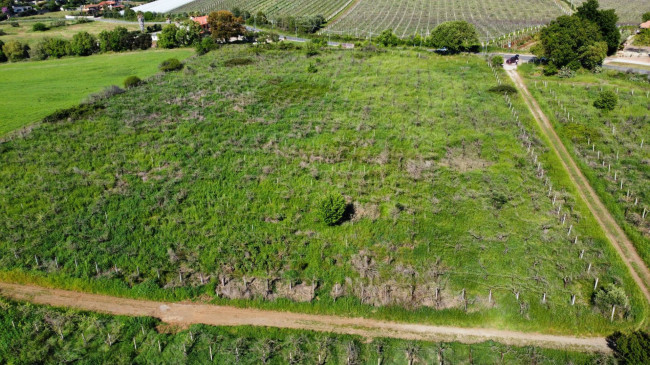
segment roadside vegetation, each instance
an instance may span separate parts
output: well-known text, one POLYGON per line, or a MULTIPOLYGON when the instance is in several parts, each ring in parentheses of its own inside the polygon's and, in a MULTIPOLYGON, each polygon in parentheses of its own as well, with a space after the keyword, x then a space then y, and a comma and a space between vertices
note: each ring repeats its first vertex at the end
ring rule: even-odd
POLYGON ((97 110, 45 123, 23 136, 16 136, 2 144, 0 216, 5 228, 0 231, 1 264, 4 278, 130 296, 181 299, 206 295, 219 303, 463 325, 473 325, 554 332, 600 334, 636 326, 645 316, 645 306, 625 269, 543 142, 535 136, 534 124, 518 97, 490 91, 503 76, 478 57, 424 55, 408 51, 381 52, 374 48, 350 52, 283 45, 229 46, 187 61, 183 70, 147 79, 145 84, 98 102, 97 110), (608 301, 595 302, 596 294, 611 283, 626 297, 612 320, 608 301), (332 199, 335 214, 322 215, 322 200, 329 194, 341 194, 347 209, 340 215, 340 198, 332 199), (509 105, 523 112, 515 117, 509 105))
MULTIPOLYGON (((493 342, 487 342, 468 345, 455 342, 436 343, 378 338, 370 341, 356 336, 254 327, 218 327, 194 324, 188 328, 179 328, 148 317, 123 317, 71 310, 64 310, 0 299, 0 360, 4 363, 31 363, 56 364, 73 362, 86 363, 136 364, 149 363, 155 358, 158 363, 227 364, 290 364, 299 363, 322 364, 359 364, 363 363, 382 364, 430 363, 445 364, 469 363, 482 364, 554 364, 559 363, 588 364, 612 362, 612 356, 600 353, 594 354, 529 347, 508 346, 493 342)), ((625 349, 626 343, 620 338, 619 342, 625 349)))

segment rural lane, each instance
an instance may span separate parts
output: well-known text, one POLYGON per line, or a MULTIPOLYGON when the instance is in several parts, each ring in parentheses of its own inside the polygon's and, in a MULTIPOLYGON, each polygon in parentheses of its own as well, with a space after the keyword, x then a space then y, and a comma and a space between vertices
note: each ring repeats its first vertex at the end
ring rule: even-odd
POLYGON ((116 315, 156 317, 167 323, 183 326, 194 324, 202 324, 218 326, 258 326, 306 330, 356 335, 368 338, 386 337, 410 340, 437 341, 456 341, 464 343, 476 343, 491 340, 510 345, 521 346, 531 345, 556 349, 592 352, 611 352, 604 337, 579 337, 510 331, 482 328, 468 328, 402 323, 362 318, 307 314, 232 307, 187 302, 181 303, 171 303, 131 299, 41 287, 0 282, 0 294, 5 297, 59 307, 67 307, 116 315))
POLYGON ((595 192, 584 175, 571 156, 554 129, 550 121, 528 89, 520 75, 516 70, 508 70, 507 73, 520 91, 525 102, 538 124, 543 133, 548 138, 551 147, 559 158, 564 168, 584 201, 611 243, 629 270, 634 280, 638 285, 648 302, 650 302, 650 271, 637 252, 634 246, 595 192))

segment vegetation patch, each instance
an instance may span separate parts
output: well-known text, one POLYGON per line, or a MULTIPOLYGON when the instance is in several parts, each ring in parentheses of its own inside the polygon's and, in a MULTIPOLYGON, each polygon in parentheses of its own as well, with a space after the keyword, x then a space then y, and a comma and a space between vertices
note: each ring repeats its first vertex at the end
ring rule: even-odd
POLYGON ((252 59, 248 58, 234 58, 228 60, 224 62, 224 66, 228 67, 243 66, 253 64, 254 62, 252 59))

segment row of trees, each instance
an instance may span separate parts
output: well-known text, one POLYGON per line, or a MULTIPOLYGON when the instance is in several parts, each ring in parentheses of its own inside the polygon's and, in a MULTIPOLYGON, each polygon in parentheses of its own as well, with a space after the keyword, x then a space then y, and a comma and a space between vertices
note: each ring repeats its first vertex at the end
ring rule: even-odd
POLYGON ((446 48, 450 53, 467 52, 477 52, 480 48, 480 44, 478 34, 474 26, 466 21, 450 21, 438 25, 427 38, 417 35, 408 39, 401 39, 390 30, 386 30, 379 35, 375 40, 378 44, 388 47, 402 45, 423 46, 437 48, 446 48))
POLYGON ((42 60, 50 58, 58 58, 66 56, 88 56, 96 53, 105 52, 121 52, 141 49, 146 50, 152 46, 152 39, 150 34, 142 33, 138 31, 129 31, 123 27, 118 27, 111 31, 102 31, 97 37, 87 32, 80 32, 74 35, 71 40, 52 38, 46 38, 40 41, 34 48, 30 48, 28 45, 15 41, 4 44, 0 41, 0 48, 3 50, 0 53, 0 62, 4 62, 8 60, 14 62, 30 58, 38 60, 42 60))
POLYGON ((588 69, 593 69, 601 65, 604 59, 617 51, 620 44, 620 32, 616 25, 618 18, 614 10, 600 10, 598 0, 589 0, 577 9, 576 13, 570 16, 562 16, 553 21, 540 32, 540 43, 532 49, 535 55, 548 59, 547 74, 552 74, 564 67, 574 70, 584 67, 588 69))

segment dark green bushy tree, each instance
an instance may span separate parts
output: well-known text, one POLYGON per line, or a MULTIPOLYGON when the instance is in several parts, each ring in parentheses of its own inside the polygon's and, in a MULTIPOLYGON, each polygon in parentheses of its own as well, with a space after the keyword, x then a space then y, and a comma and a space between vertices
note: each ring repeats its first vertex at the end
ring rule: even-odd
POLYGON ((16 62, 25 59, 29 57, 29 46, 23 44, 17 41, 10 41, 2 46, 2 50, 5 56, 12 62, 16 62))
POLYGON ((597 0, 589 0, 577 8, 576 16, 583 19, 591 22, 597 25, 602 38, 608 44, 608 50, 607 54, 611 55, 616 52, 620 44, 621 35, 617 25, 618 17, 613 9, 607 10, 599 10, 599 4, 597 0))
POLYGON ((388 29, 386 30, 385 30, 375 39, 377 43, 386 47, 390 47, 399 45, 400 43, 400 39, 394 34, 392 29, 388 29))
POLYGON ((74 35, 70 43, 70 53, 77 56, 87 56, 97 52, 99 49, 97 43, 97 39, 92 35, 87 32, 80 32, 74 35))
POLYGON ((178 28, 173 24, 169 24, 163 28, 162 32, 158 36, 158 40, 157 45, 161 48, 175 48, 179 45, 177 40, 177 36, 178 28))
POLYGON ((331 193, 326 196, 320 201, 318 206, 320 215, 323 221, 328 225, 334 225, 340 222, 343 217, 346 207, 346 203, 343 195, 331 193))
POLYGON ((611 111, 614 110, 618 102, 618 98, 616 94, 612 91, 602 91, 594 102, 594 106, 599 109, 607 111, 611 111))
POLYGON ((541 49, 540 50, 542 54, 537 55, 547 57, 552 64, 558 68, 568 65, 572 62, 580 59, 580 54, 589 46, 602 40, 598 28, 595 24, 581 18, 574 16, 562 16, 553 21, 540 32, 541 49))
POLYGON ((465 21, 450 21, 438 25, 433 31, 427 41, 427 45, 432 47, 441 48, 446 47, 451 53, 466 52, 472 52, 476 51, 480 48, 480 44, 477 31, 473 25, 465 21))
POLYGON ((620 364, 650 364, 650 335, 648 332, 640 331, 636 331, 629 334, 624 334, 618 331, 607 338, 608 345, 613 351, 615 356, 620 364))

